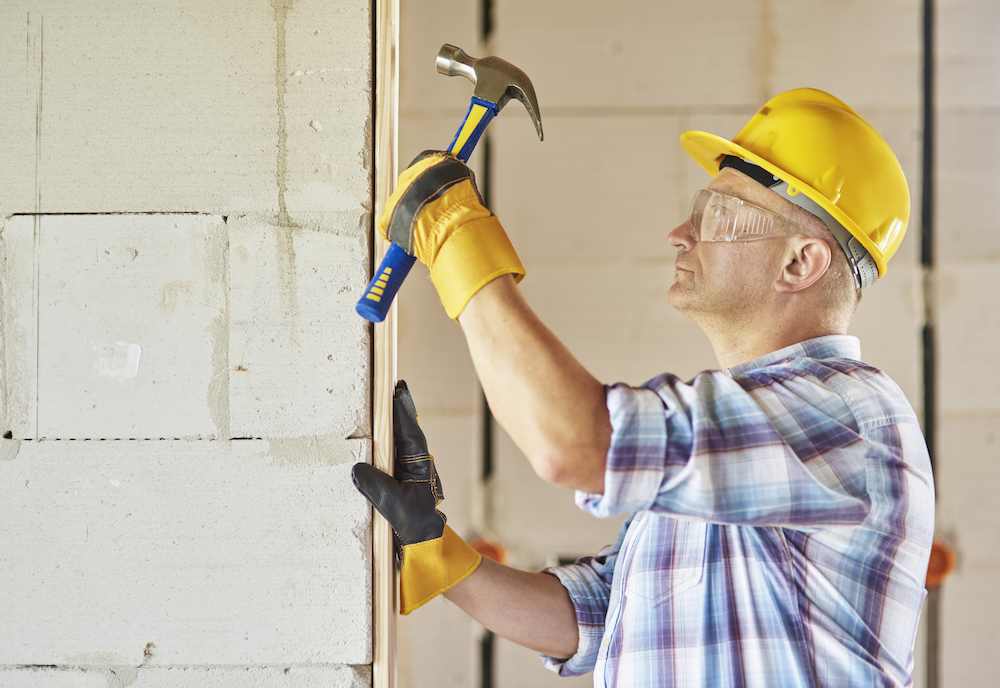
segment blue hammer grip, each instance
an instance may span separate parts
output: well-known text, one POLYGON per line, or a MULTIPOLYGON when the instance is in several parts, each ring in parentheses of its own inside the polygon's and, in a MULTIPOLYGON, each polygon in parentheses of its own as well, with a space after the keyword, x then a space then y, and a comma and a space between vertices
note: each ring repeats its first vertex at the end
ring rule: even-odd
POLYGON ((471 100, 470 107, 448 150, 464 163, 467 163, 475 147, 486 128, 499 111, 495 103, 473 96, 471 100))
POLYGON ((402 283, 415 261, 415 257, 408 254, 396 243, 391 244, 379 267, 355 308, 357 313, 370 322, 382 322, 385 318, 396 294, 402 283))

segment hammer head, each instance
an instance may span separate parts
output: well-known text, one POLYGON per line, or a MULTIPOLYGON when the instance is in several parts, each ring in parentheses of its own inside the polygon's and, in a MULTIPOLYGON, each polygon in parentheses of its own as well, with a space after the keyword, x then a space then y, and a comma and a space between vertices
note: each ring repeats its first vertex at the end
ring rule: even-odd
POLYGON ((440 50, 436 63, 438 72, 450 76, 462 75, 471 80, 476 86, 473 95, 494 104, 498 112, 513 98, 523 103, 534 124, 539 140, 543 140, 543 134, 539 108, 533 85, 524 72, 508 62, 494 56, 482 58, 471 58, 462 49, 446 43, 440 50))

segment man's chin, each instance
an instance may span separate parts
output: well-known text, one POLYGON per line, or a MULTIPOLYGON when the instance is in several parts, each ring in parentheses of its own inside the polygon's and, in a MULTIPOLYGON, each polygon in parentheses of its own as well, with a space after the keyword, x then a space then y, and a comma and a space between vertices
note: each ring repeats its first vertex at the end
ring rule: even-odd
POLYGON ((668 303, 677 311, 684 313, 690 305, 692 296, 689 285, 683 285, 675 281, 668 290, 667 297, 668 303))

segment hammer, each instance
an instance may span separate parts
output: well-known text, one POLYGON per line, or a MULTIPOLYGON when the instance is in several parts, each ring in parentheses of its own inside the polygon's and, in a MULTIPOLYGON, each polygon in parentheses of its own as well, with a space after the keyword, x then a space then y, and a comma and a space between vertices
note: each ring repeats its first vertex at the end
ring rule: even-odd
MULTIPOLYGON (((459 48, 445 43, 439 52, 436 62, 437 72, 450 76, 462 75, 476 84, 469 109, 448 150, 466 164, 488 124, 512 98, 522 102, 534 124, 539 140, 544 140, 539 109, 534 89, 530 80, 522 70, 498 57, 472 58, 459 48)), ((356 312, 370 322, 383 321, 399 288, 415 261, 415 257, 408 254, 393 242, 356 307, 356 312)))

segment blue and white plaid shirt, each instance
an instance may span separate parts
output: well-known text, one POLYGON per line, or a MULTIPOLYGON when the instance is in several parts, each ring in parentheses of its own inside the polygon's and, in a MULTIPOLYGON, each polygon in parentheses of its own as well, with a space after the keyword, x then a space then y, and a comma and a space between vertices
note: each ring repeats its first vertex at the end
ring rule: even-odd
POLYGON ((617 384, 606 391, 613 429, 603 495, 577 493, 577 504, 599 518, 631 512, 615 543, 595 557, 549 571, 559 577, 575 604, 580 638, 577 654, 565 661, 546 657, 546 666, 566 676, 595 671, 595 686, 646 687, 904 686, 911 683, 913 649, 933 531, 934 498, 929 456, 916 416, 899 388, 884 373, 859 361, 860 345, 854 337, 828 336, 797 344, 725 371, 702 372, 688 384, 669 374, 635 388, 617 384))

